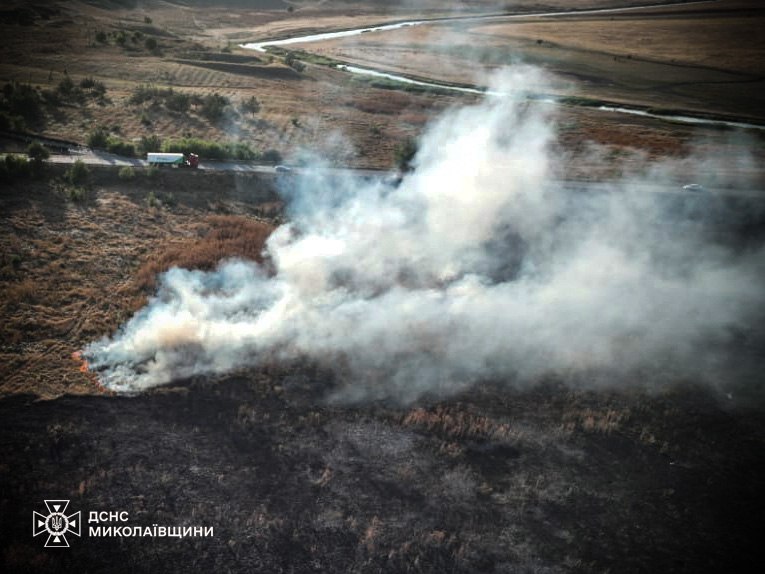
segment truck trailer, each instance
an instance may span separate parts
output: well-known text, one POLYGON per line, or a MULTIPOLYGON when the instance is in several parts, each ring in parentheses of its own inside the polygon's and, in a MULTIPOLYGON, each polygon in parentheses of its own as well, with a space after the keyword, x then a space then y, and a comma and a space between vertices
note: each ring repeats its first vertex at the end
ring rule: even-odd
POLYGON ((167 165, 177 167, 182 167, 197 168, 199 163, 199 159, 197 154, 190 153, 185 155, 182 153, 167 153, 151 152, 147 154, 147 160, 150 165, 167 165))

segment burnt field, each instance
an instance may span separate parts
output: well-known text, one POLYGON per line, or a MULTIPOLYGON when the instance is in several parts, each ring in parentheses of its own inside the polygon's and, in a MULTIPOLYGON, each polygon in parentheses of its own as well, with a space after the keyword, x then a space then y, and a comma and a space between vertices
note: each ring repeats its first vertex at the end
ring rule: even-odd
POLYGON ((265 368, 219 380, 191 380, 133 398, 71 396, 42 403, 22 394, 0 400, 3 457, 1 498, 2 558, 5 572, 55 572, 72 571, 146 572, 195 570, 275 572, 702 572, 741 571, 756 554, 765 462, 762 413, 737 407, 726 398, 690 386, 654 395, 574 392, 551 380, 532 391, 516 392, 487 384, 449 400, 430 399, 408 408, 380 403, 360 407, 332 406, 321 400, 334 378, 324 370, 306 364, 265 368), (72 538, 71 547, 54 554, 29 534, 29 514, 46 498, 71 498, 71 510, 126 510, 130 526, 195 525, 214 527, 214 539, 72 538))

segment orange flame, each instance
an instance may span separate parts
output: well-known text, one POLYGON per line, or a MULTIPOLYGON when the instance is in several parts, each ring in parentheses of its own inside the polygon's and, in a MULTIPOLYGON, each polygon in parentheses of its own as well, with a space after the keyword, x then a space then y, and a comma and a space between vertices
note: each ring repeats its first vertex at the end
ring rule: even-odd
POLYGON ((89 366, 87 361, 82 356, 82 351, 74 351, 71 356, 73 360, 80 362, 79 371, 83 373, 89 373, 89 366))
POLYGON ((79 371, 87 376, 87 377, 95 386, 99 393, 110 395, 113 395, 114 393, 102 385, 95 373, 89 370, 89 365, 86 359, 83 358, 81 350, 71 353, 71 359, 79 363, 79 371))

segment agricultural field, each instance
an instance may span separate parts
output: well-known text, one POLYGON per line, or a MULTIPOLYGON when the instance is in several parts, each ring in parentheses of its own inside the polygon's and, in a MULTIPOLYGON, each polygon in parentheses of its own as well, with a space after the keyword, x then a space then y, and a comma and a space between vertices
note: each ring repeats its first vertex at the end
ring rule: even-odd
POLYGON ((765 10, 752 0, 685 2, 633 0, 400 0, 56 0, 8 1, 0 10, 0 572, 309 572, 684 573, 753 571, 759 552, 765 466, 765 95, 765 10), (426 24, 253 50, 246 43, 423 20, 426 24), (200 154, 200 169, 149 165, 141 159, 156 151, 200 154), (399 78, 349 73, 337 65, 364 66, 399 78), (48 503, 68 502, 63 528, 48 503))

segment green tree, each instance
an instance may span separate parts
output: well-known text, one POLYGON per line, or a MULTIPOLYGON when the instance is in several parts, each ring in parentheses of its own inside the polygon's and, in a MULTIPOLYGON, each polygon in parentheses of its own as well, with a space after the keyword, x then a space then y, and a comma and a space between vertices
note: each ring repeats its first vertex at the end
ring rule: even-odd
POLYGON ((95 149, 106 149, 109 139, 107 130, 99 127, 90 132, 87 138, 87 143, 88 147, 95 149))
POLYGON ((253 116, 259 112, 261 108, 261 106, 259 102, 255 96, 251 96, 251 97, 241 103, 241 108, 243 112, 252 114, 253 116))
POLYGON ((86 183, 90 175, 90 171, 86 164, 81 160, 77 160, 65 174, 66 181, 72 185, 77 186, 86 183))
POLYGON ((27 122, 31 124, 41 123, 44 118, 42 106, 42 98, 39 92, 33 86, 26 84, 7 83, 3 88, 4 102, 11 116, 19 116, 27 122))
POLYGON ((50 156, 48 149, 38 142, 32 142, 27 149, 27 154, 31 161, 33 170, 38 173, 42 170, 43 164, 50 156))
POLYGON ((229 103, 229 99, 217 93, 214 93, 204 96, 200 113, 210 121, 218 121, 223 117, 225 108, 229 103))
POLYGON ((149 51, 153 52, 157 50, 158 46, 157 40, 151 37, 147 37, 144 43, 145 48, 149 51))

